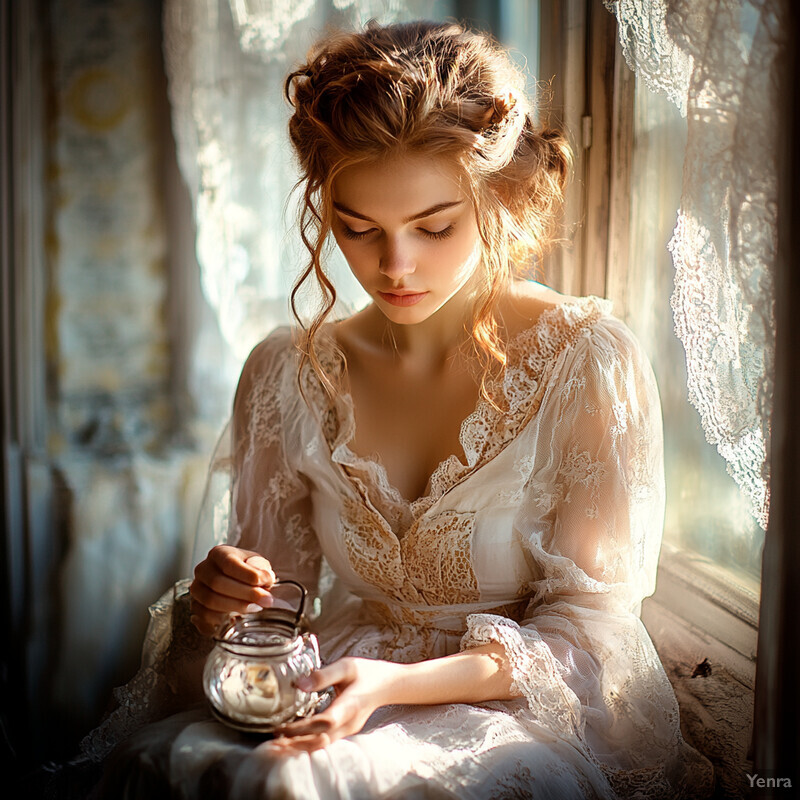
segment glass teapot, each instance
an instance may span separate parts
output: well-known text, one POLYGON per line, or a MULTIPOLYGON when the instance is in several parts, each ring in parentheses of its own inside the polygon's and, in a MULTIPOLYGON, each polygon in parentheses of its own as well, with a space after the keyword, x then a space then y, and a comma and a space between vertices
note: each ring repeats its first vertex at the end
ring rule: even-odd
POLYGON ((309 674, 321 666, 317 639, 314 634, 302 631, 301 621, 307 593, 301 583, 282 579, 273 585, 271 592, 282 586, 292 586, 299 590, 300 601, 296 608, 275 605, 262 611, 232 618, 215 638, 215 646, 206 661, 203 676, 203 688, 215 716, 228 726, 247 732, 270 733, 279 725, 314 712, 329 696, 301 690, 294 685, 298 678, 309 674))

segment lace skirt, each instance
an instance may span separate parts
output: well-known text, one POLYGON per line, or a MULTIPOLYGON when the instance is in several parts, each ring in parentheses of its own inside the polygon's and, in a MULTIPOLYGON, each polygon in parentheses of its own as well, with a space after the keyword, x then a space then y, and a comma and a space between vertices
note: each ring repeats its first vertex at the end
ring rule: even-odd
MULTIPOLYGON (((308 755, 277 752, 267 739, 234 731, 212 718, 201 692, 200 672, 210 643, 198 635, 190 623, 185 581, 150 609, 153 616, 141 672, 117 694, 119 705, 115 712, 83 742, 83 754, 94 763, 105 761, 104 778, 91 796, 92 800, 180 798, 184 800, 252 800, 282 798, 325 800, 397 798, 452 798, 482 800, 497 798, 634 798, 644 799, 708 797, 714 779, 710 764, 678 736, 659 738, 635 727, 623 745, 609 737, 607 716, 587 706, 582 710, 591 721, 583 742, 564 730, 564 720, 546 706, 547 674, 531 670, 524 694, 534 696, 538 714, 532 714, 530 697, 472 705, 388 706, 375 711, 362 731, 308 755)), ((449 630, 442 620, 423 637, 414 624, 388 626, 375 619, 375 609, 339 609, 338 623, 324 626, 319 644, 329 662, 346 655, 408 662, 458 652, 463 635, 449 630)), ((482 614, 469 617, 473 638, 482 630, 482 614)), ((523 653, 510 641, 503 643, 512 658, 522 659, 523 653)), ((642 715, 654 706, 644 701, 642 715)), ((647 717, 647 731, 657 722, 647 717)), ((652 689, 649 696, 664 699, 652 689)))
POLYGON ((571 745, 542 728, 534 732, 523 722, 525 703, 519 701, 520 718, 514 717, 514 703, 417 707, 387 706, 374 713, 361 733, 335 742, 319 752, 288 755, 276 752, 269 742, 230 729, 213 719, 203 705, 143 728, 117 749, 107 765, 104 779, 92 798, 151 800, 168 797, 191 799, 262 800, 376 800, 380 798, 457 798, 461 800, 529 798, 561 800, 616 797, 603 773, 571 745))

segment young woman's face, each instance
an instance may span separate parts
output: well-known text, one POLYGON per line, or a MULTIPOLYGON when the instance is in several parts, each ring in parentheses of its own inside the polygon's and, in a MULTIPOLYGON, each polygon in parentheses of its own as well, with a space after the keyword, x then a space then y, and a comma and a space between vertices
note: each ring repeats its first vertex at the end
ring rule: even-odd
POLYGON ((461 290, 475 271, 480 259, 480 240, 473 205, 460 186, 458 172, 454 164, 440 158, 417 156, 402 156, 388 161, 348 167, 335 178, 333 185, 334 216, 332 232, 355 277, 387 318, 398 324, 415 324, 430 317, 461 290))

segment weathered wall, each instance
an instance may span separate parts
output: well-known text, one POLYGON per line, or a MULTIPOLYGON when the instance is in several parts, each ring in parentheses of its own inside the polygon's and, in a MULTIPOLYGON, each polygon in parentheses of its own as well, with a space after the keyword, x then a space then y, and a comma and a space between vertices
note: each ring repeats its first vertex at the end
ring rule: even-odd
POLYGON ((171 152, 161 52, 160 3, 156 0, 51 0, 46 3, 49 53, 45 76, 50 121, 46 194, 49 210, 48 241, 47 353, 49 402, 49 451, 61 491, 56 497, 65 553, 53 589, 52 634, 57 666, 43 672, 50 709, 39 710, 61 720, 62 746, 97 722, 112 686, 126 680, 137 666, 148 606, 186 569, 207 457, 206 446, 178 446, 192 420, 176 416, 174 327, 166 309, 172 308, 165 182, 171 152))
POLYGON ((164 313, 167 291, 165 211, 160 176, 164 155, 161 136, 160 63, 157 3, 138 0, 52 0, 50 7, 52 118, 48 192, 51 198, 49 360, 52 378, 53 446, 107 452, 158 444, 171 424, 168 389, 170 368, 169 329, 164 313))

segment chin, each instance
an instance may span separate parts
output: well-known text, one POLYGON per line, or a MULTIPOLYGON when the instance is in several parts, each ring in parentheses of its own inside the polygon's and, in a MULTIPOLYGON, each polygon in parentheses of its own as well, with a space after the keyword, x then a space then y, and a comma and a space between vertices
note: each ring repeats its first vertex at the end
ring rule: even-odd
POLYGON ((379 297, 373 296, 373 303, 390 322, 399 325, 412 325, 422 323, 434 316, 448 306, 451 301, 458 296, 459 292, 455 292, 442 301, 441 294, 437 297, 429 295, 417 304, 410 306, 396 306, 379 297))
POLYGON ((408 308, 399 308, 382 304, 377 306, 385 317, 394 324, 403 325, 411 325, 423 322, 435 313, 428 310, 421 309, 416 307, 408 308))

